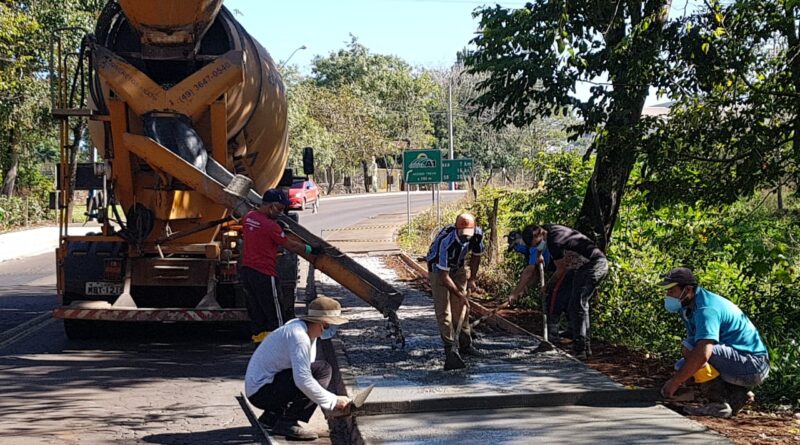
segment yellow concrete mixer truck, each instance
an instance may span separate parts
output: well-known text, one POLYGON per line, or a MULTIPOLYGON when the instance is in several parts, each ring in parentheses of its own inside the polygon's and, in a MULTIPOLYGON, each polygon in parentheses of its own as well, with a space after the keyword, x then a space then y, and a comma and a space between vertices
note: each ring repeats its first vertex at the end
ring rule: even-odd
MULTIPOLYGON (((98 18, 94 33, 85 35, 79 52, 54 44, 54 115, 60 122, 62 143, 58 190, 51 201, 60 214, 60 244, 57 250, 58 290, 62 304, 54 310, 54 316, 63 319, 67 335, 74 339, 96 334, 108 323, 173 322, 234 322, 247 320, 244 295, 238 279, 237 267, 243 245, 238 219, 260 202, 260 194, 292 176, 285 171, 287 156, 287 104, 281 74, 267 51, 244 30, 220 0, 111 0, 98 18), (70 203, 79 191, 88 195, 88 214, 103 225, 100 232, 77 236, 69 233, 70 203), (70 128, 86 118, 96 159, 91 162, 76 162, 76 152, 83 144, 72 139, 70 128), (81 100, 83 85, 89 85, 85 100, 81 100)), ((388 320, 389 335, 398 343, 403 343, 395 311, 402 302, 402 295, 382 280, 300 226, 291 214, 281 218, 290 237, 325 247, 322 255, 304 255, 306 260, 379 310, 388 320)), ((287 253, 278 260, 285 292, 293 303, 297 258, 287 253)))

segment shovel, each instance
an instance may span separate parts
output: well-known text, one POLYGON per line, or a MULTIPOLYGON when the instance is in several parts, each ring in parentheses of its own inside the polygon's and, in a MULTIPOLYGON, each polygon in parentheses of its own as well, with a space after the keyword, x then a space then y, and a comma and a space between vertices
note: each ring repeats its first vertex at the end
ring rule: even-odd
POLYGON ((545 293, 545 288, 544 267, 542 263, 538 263, 539 271, 540 291, 542 306, 542 321, 543 329, 542 340, 537 347, 532 353, 539 353, 553 351, 556 347, 549 342, 548 337, 547 301, 547 297, 545 293))
POLYGON ((466 302, 462 307, 461 313, 453 333, 453 341, 454 339, 453 347, 448 352, 445 359, 444 370, 464 369, 466 365, 459 353, 459 338, 463 320, 466 314, 468 302, 466 302))
POLYGON ((506 302, 498 306, 489 312, 473 322, 470 325, 471 328, 474 328, 486 320, 496 315, 498 311, 502 310, 510 306, 510 302, 506 300, 506 302))

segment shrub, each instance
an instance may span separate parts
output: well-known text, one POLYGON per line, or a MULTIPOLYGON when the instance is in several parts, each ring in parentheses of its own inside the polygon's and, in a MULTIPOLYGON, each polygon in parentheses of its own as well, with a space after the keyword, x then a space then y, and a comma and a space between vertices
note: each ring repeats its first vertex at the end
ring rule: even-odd
MULTIPOLYGON (((663 292, 656 287, 659 275, 676 266, 692 267, 704 287, 733 301, 749 316, 768 345, 772 368, 769 379, 759 389, 760 399, 768 405, 789 404, 800 406, 800 262, 800 250, 795 240, 800 239, 799 202, 792 202, 789 212, 779 213, 765 205, 760 197, 744 198, 732 205, 709 207, 700 202, 659 208, 650 207, 642 193, 632 188, 626 193, 608 252, 610 270, 593 305, 593 332, 595 337, 666 358, 678 358, 684 329, 679 317, 669 313, 663 307, 663 292)), ((550 154, 541 153, 527 165, 548 172, 544 185, 534 190, 483 189, 471 208, 480 221, 488 221, 494 199, 499 198, 498 228, 501 251, 505 249, 505 235, 511 229, 534 223, 562 223, 568 225, 575 221, 592 166, 570 153, 550 154)), ((501 255, 502 261, 490 268, 485 268, 480 284, 496 295, 508 295, 523 267, 520 254, 501 255)), ((532 291, 522 304, 532 307, 539 304, 532 291)))
POLYGON ((53 221, 55 217, 54 213, 49 210, 47 198, 46 194, 22 196, 7 197, 0 197, 0 232, 9 230, 29 224, 29 225, 41 223, 45 221, 53 221))

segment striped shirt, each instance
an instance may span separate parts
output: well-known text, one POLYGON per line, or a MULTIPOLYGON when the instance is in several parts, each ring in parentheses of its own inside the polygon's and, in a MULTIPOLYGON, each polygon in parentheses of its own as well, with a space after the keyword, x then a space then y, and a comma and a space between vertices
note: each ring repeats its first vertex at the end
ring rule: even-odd
POLYGON ((432 271, 434 267, 439 270, 448 271, 452 268, 458 269, 464 266, 465 259, 468 251, 475 255, 481 255, 484 251, 483 235, 481 227, 476 227, 474 234, 469 241, 463 242, 459 239, 455 225, 450 225, 445 227, 437 234, 430 247, 426 259, 432 271))

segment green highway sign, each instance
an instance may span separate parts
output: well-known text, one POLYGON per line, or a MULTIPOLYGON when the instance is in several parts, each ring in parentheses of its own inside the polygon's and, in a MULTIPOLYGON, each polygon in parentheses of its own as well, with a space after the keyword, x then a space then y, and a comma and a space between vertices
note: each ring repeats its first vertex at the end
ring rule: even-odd
POLYGON ((446 160, 442 160, 442 182, 453 182, 465 180, 472 175, 473 163, 473 158, 459 158, 461 159, 446 160))
POLYGON ((423 149, 421 150, 407 150, 403 152, 403 176, 407 184, 418 184, 437 183, 442 182, 442 165, 441 152, 436 149, 423 149))

